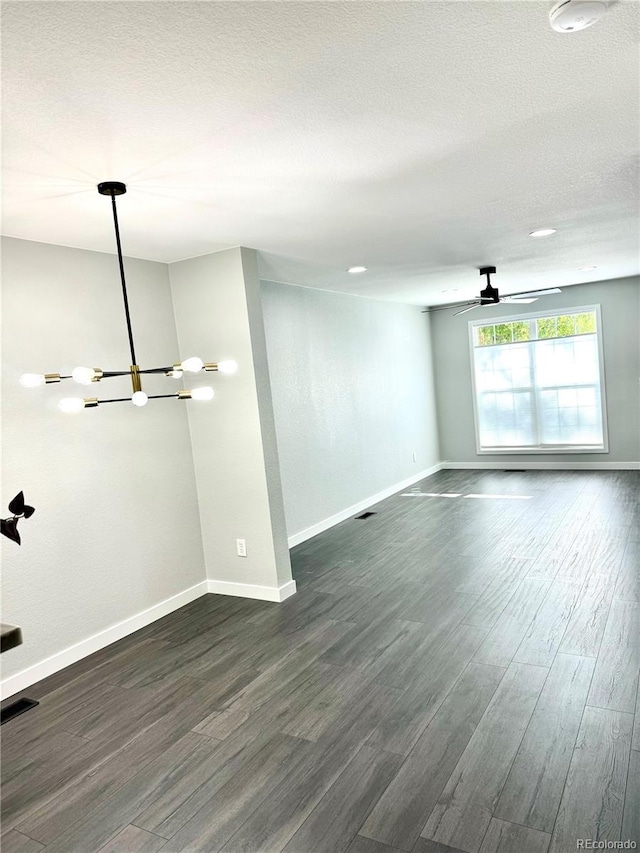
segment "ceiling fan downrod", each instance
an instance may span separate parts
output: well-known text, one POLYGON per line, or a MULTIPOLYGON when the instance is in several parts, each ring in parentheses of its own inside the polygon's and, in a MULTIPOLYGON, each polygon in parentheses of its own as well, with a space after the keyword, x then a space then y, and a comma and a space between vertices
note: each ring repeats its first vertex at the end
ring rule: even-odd
POLYGON ((480 268, 479 272, 481 276, 486 276, 487 281, 487 285, 485 289, 481 290, 480 295, 480 305, 496 303, 500 301, 498 289, 491 286, 490 274, 496 274, 496 266, 488 266, 480 268))

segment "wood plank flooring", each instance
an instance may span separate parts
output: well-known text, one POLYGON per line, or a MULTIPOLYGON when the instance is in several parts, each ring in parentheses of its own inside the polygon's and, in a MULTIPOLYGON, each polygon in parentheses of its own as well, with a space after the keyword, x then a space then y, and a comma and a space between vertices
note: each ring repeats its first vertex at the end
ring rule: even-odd
POLYGON ((26 690, 41 705, 2 727, 2 853, 135 853, 139 851, 260 853, 570 853, 579 842, 640 842, 640 472, 442 471, 376 505, 368 520, 350 519, 292 550, 292 563, 299 593, 282 604, 208 595, 26 690))

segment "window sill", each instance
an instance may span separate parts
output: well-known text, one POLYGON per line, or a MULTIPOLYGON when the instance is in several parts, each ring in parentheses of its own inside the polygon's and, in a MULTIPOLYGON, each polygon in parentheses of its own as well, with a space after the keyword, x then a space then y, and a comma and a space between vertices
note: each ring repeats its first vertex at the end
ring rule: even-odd
POLYGON ((479 455, 527 455, 531 454, 536 455, 563 454, 590 454, 594 453, 598 454, 609 453, 608 447, 578 446, 540 446, 535 448, 529 447, 514 447, 504 448, 500 447, 492 448, 478 448, 476 452, 479 455))

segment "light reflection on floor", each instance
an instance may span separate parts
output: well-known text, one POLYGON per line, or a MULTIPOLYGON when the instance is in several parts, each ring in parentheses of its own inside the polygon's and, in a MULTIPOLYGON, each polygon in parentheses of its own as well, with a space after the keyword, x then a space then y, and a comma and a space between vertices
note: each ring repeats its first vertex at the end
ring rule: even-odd
POLYGON ((532 499, 534 496, 518 495, 479 494, 443 493, 425 493, 416 491, 400 494, 404 497, 433 497, 454 498, 461 497, 466 498, 489 499, 526 500, 532 499))

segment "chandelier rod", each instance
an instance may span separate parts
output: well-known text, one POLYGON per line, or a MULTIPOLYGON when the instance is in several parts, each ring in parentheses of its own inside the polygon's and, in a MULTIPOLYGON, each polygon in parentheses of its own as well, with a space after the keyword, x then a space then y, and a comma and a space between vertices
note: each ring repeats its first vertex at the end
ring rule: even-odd
MULTIPOLYGON (((163 367, 146 369, 140 369, 137 371, 141 374, 156 374, 165 373, 174 369, 172 365, 163 367)), ((131 376, 131 370, 121 371, 110 371, 104 370, 101 375, 105 378, 124 376, 131 376)), ((60 377, 64 379, 68 377, 60 377)))
MULTIPOLYGON (((148 395, 148 399, 178 398, 178 393, 171 393, 173 394, 148 395)), ((118 398, 103 400, 98 401, 100 405, 105 403, 116 402, 131 402, 131 397, 126 397, 124 398, 118 398)))
POLYGON ((137 365, 135 353, 128 301, 120 237, 118 223, 116 206, 115 193, 111 192, 111 196, 115 231, 118 257, 122 288, 125 312, 131 355, 131 365, 137 365))

